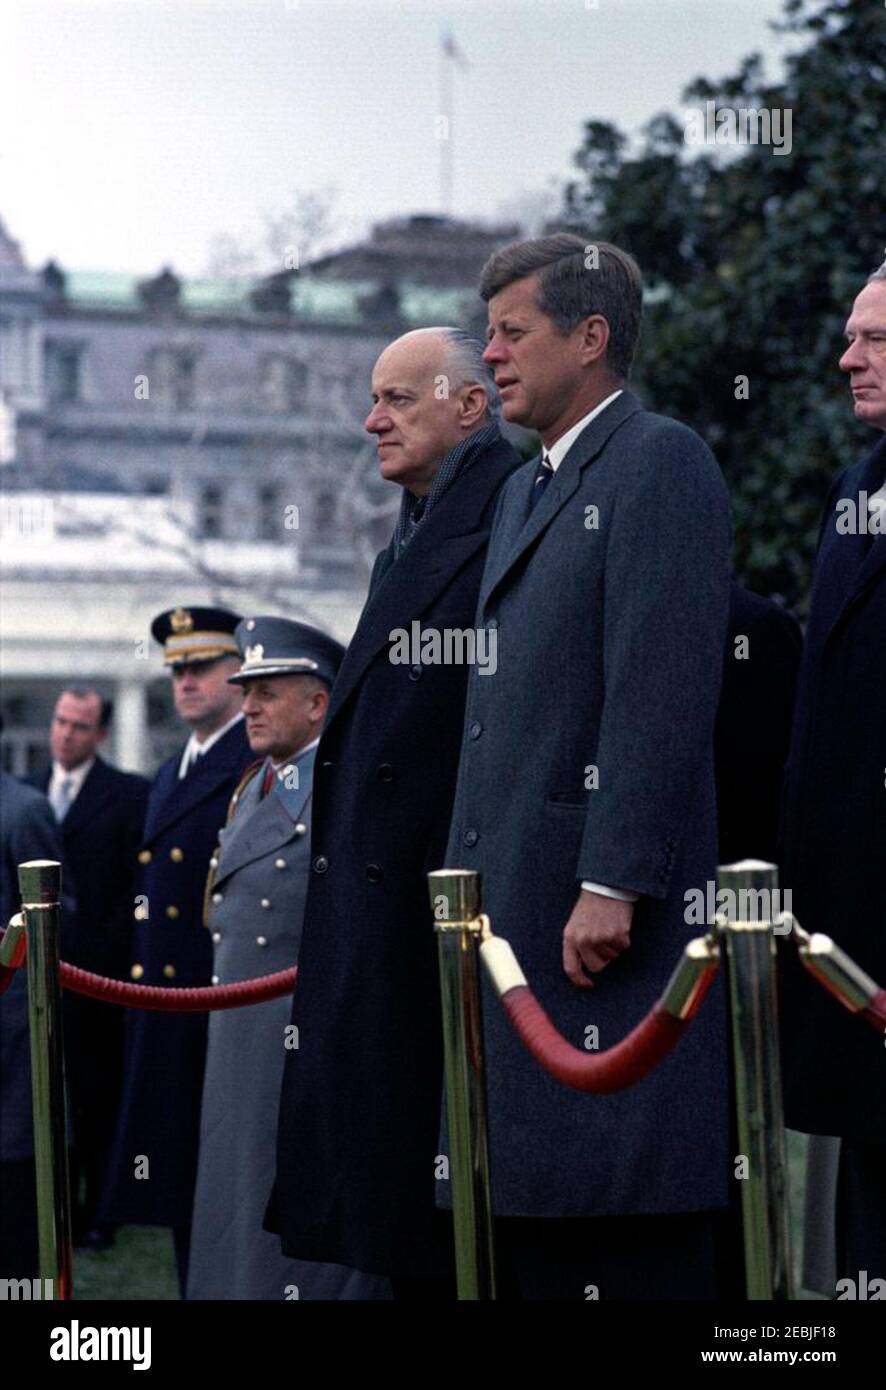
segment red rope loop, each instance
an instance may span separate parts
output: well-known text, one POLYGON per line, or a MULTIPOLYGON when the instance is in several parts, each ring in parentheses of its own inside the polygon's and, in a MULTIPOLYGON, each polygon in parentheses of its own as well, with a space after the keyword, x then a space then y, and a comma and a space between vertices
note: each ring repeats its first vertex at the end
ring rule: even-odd
POLYGON ((222 1010, 260 1003, 289 994, 293 989, 297 973, 296 967, 246 981, 214 986, 173 988, 139 985, 103 977, 61 961, 60 974, 62 986, 72 991, 104 1002, 153 1011, 176 1012, 196 1012, 222 1010))
POLYGON ((561 1035, 527 986, 516 986, 501 997, 501 1002, 515 1030, 535 1060, 559 1082, 576 1090, 598 1094, 610 1094, 630 1087, 648 1075, 676 1045, 691 1020, 674 1017, 658 1002, 647 1015, 623 1040, 603 1052, 590 1054, 575 1047, 561 1035))
MULTIPOLYGON (((103 1002, 152 1011, 175 1012, 198 1012, 230 1009, 264 1002, 291 994, 297 975, 297 967, 249 980, 216 986, 176 988, 138 985, 98 975, 62 961, 60 965, 60 982, 63 987, 77 993, 103 1002)), ((0 997, 6 991, 15 975, 17 966, 0 966, 0 997)), ((0 942, 5 933, 0 929, 0 942)))

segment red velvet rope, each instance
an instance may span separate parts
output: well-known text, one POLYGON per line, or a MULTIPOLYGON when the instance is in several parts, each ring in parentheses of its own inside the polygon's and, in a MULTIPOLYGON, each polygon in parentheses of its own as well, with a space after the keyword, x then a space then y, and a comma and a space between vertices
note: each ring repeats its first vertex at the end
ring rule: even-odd
MULTIPOLYGON (((291 993, 297 976, 297 967, 246 981, 216 986, 175 988, 138 985, 101 976, 60 961, 60 982, 64 988, 100 1001, 153 1011, 176 1012, 197 1012, 229 1009, 268 1001, 291 993)), ((6 991, 16 972, 16 967, 0 966, 0 997, 6 991)), ((0 929, 0 942, 5 933, 0 929)))
MULTIPOLYGON (((626 1089, 648 1075, 679 1041, 690 1019, 676 1019, 658 1002, 650 1012, 623 1040, 601 1053, 590 1054, 575 1047, 564 1039, 527 986, 516 986, 501 996, 501 1002, 517 1033, 531 1054, 550 1075, 563 1084, 584 1092, 607 1094, 626 1089)), ((704 990, 714 976, 712 971, 704 990)))
POLYGON ((878 1032, 886 1034, 886 988, 880 990, 866 1009, 862 1011, 864 1016, 878 1032))
POLYGON ((61 961, 60 976, 63 987, 97 1000, 146 1010, 172 1012, 196 1012, 227 1009, 264 1002, 291 993, 297 974, 296 967, 246 981, 216 986, 172 988, 139 985, 103 977, 61 961))

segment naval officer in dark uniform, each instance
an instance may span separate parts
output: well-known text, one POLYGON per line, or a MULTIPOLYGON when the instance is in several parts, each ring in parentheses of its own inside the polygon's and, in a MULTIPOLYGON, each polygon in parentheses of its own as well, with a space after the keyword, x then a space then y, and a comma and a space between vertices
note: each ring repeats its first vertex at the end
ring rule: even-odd
MULTIPOLYGON (((234 631, 241 616, 223 608, 178 608, 161 613, 152 623, 152 635, 163 646, 165 663, 171 673, 176 711, 192 731, 186 745, 160 767, 151 789, 139 860, 130 979, 143 984, 181 987, 209 985, 212 970, 212 945, 202 922, 203 895, 209 863, 232 794, 251 757, 243 723, 240 690, 226 681, 241 666, 234 631)), ((123 1093, 102 1209, 103 1219, 121 1223, 172 1226, 180 1283, 184 1293, 198 1144, 200 1100, 206 1047, 207 1015, 132 1011, 127 1011, 123 1093)))
MULTIPOLYGON (((314 761, 332 684, 344 653, 339 643, 314 627, 281 617, 255 617, 241 623, 235 632, 244 663, 228 681, 244 689, 243 710, 250 747, 257 757, 234 793, 206 883, 205 916, 214 951, 214 983, 238 982, 285 969, 297 963, 310 864, 310 821, 314 761)), ((188 1298, 209 1300, 364 1299, 390 1296, 387 1280, 335 1264, 315 1264, 284 1258, 278 1239, 261 1228, 264 1210, 274 1173, 274 1148, 285 1048, 298 1045, 294 1029, 288 1027, 292 1000, 285 997, 258 1005, 211 1013, 200 1131, 200 1149, 189 1267, 188 1298)))

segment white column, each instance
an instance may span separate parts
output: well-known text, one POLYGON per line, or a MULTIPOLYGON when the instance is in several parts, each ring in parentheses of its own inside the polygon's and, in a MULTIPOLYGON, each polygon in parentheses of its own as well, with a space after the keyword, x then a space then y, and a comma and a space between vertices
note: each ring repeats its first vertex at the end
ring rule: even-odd
POLYGON ((114 752, 117 765, 127 771, 146 772, 149 767, 149 749, 147 725, 147 698, 145 685, 135 680, 122 680, 117 685, 114 698, 114 752))

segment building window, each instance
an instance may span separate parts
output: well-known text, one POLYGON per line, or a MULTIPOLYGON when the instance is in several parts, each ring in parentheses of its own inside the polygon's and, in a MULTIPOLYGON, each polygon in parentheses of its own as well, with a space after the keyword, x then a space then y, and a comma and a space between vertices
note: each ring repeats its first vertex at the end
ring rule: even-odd
POLYGON ((82 349, 79 345, 57 342, 47 342, 46 347, 46 387, 48 400, 55 404, 72 403, 81 399, 81 371, 82 349))
POLYGON ((258 495, 258 507, 257 530, 258 539, 266 541, 275 541, 280 538, 281 526, 279 493, 274 485, 264 485, 259 488, 258 495))
POLYGON ((215 484, 204 484, 200 490, 200 501, 198 525, 200 537, 204 539, 213 539, 220 538, 223 534, 223 516, 224 500, 222 488, 215 484))
POLYGON ((156 404, 173 409, 187 409, 193 406, 195 397, 196 358, 191 350, 176 348, 157 348, 150 354, 148 371, 149 399, 156 404))
POLYGON ((304 363, 279 355, 273 355, 263 359, 262 368, 260 393, 265 408, 270 411, 283 413, 295 410, 303 403, 307 389, 307 368, 304 363))

